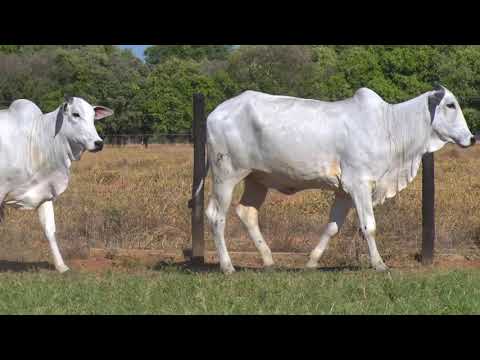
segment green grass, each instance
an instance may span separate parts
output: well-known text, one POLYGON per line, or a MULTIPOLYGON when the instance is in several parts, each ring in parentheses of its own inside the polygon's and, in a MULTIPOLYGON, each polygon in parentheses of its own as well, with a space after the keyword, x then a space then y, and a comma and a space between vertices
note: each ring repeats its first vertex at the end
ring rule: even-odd
POLYGON ((160 271, 142 271, 137 273, 113 272, 101 274, 72 273, 65 276, 48 271, 0 274, 0 314, 7 314, 480 314, 480 272, 471 270, 426 272, 422 273, 396 272, 390 274, 379 274, 371 271, 319 272, 297 272, 279 271, 271 273, 248 271, 241 271, 228 278, 217 272, 205 273, 192 273, 171 267, 160 271))

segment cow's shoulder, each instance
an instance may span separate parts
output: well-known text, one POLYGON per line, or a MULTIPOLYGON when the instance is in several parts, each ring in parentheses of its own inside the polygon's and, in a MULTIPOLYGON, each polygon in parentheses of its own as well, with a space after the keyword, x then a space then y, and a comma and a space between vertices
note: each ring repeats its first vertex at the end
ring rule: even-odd
POLYGON ((370 89, 365 87, 358 89, 355 93, 353 97, 353 99, 363 107, 374 107, 385 104, 386 103, 377 93, 370 89))
POLYGON ((36 104, 29 100, 24 99, 20 99, 14 101, 9 108, 9 112, 13 115, 16 120, 22 120, 26 121, 42 115, 42 111, 40 109, 36 104))

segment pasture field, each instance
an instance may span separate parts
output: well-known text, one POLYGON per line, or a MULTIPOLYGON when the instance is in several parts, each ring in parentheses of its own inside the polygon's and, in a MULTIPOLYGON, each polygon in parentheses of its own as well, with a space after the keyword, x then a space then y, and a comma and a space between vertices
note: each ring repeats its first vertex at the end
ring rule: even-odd
MULTIPOLYGON (((187 205, 191 192, 193 150, 191 144, 151 145, 147 150, 140 146, 114 147, 108 146, 98 154, 86 153, 80 162, 75 162, 72 168, 72 178, 67 190, 55 203, 58 243, 66 259, 88 256, 88 248, 165 249, 180 250, 190 246, 190 212, 187 205)), ((467 255, 472 259, 480 256, 480 178, 477 173, 480 168, 480 146, 463 149, 448 144, 436 156, 436 179, 437 253, 467 255)), ((305 191, 292 196, 287 196, 271 191, 260 213, 260 227, 273 252, 310 252, 317 243, 320 231, 327 219, 330 205, 333 198, 332 193, 317 191, 305 191)), ((414 256, 421 247, 421 168, 418 176, 405 190, 375 209, 377 224, 377 245, 387 264, 399 256, 414 256)), ((44 238, 35 212, 7 208, 4 221, 0 227, 0 260, 19 261, 50 261, 48 243, 44 238)), ((332 240, 322 260, 321 266, 355 265, 368 254, 367 246, 357 233, 355 211, 351 211, 338 237, 332 240)), ((256 251, 231 207, 227 223, 226 238, 229 251, 256 251)), ((233 203, 238 201, 244 184, 237 186, 233 203)), ((213 251, 214 245, 207 228, 207 248, 213 251)), ((210 176, 206 186, 206 199, 210 189, 210 176)))
POLYGON ((193 272, 174 266, 164 266, 156 270, 109 271, 101 273, 74 272, 63 275, 47 271, 0 274, 0 314, 204 314, 426 314, 480 314, 480 272, 475 270, 427 271, 420 272, 394 271, 390 274, 362 270, 358 271, 326 272, 321 271, 299 272, 286 270, 266 273, 249 270, 238 272, 228 278, 217 272, 193 272))
MULTIPOLYGON (((323 268, 317 271, 302 271, 306 255, 317 243, 320 230, 327 218, 332 194, 318 191, 308 191, 291 196, 270 192, 260 215, 260 226, 280 268, 270 272, 259 270, 260 258, 232 209, 227 224, 227 244, 238 272, 227 277, 220 273, 213 252, 214 246, 207 228, 207 248, 210 254, 203 269, 193 269, 178 260, 145 259, 141 261, 119 255, 118 249, 133 252, 143 249, 179 253, 190 246, 190 214, 187 203, 191 194, 192 152, 191 145, 151 145, 147 150, 139 146, 109 147, 97 154, 88 153, 73 166, 70 186, 55 205, 58 241, 71 272, 61 275, 53 270, 48 244, 44 238, 35 212, 7 208, 0 232, 0 314, 480 314, 480 180, 477 174, 480 167, 480 146, 463 150, 448 145, 436 155, 437 227, 436 259, 433 267, 422 268, 415 259, 421 247, 421 173, 408 188, 376 209, 378 247, 387 265, 392 266, 392 272, 380 274, 368 269, 368 248, 356 233, 356 212, 351 212, 341 234, 332 241, 320 263, 323 268), (253 252, 248 258, 234 251, 253 252), (105 253, 92 255, 92 248, 99 249, 105 253)), ((236 190, 233 203, 238 201, 242 190, 240 185, 236 190)), ((211 182, 208 177, 206 191, 208 197, 211 182)))

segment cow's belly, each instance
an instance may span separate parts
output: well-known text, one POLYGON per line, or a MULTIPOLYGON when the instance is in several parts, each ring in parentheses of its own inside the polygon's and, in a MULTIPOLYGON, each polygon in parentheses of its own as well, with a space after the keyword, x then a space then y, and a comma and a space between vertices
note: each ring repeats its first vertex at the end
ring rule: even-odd
POLYGON ((39 206, 45 201, 54 200, 54 195, 50 192, 45 191, 42 189, 28 189, 30 190, 21 193, 17 192, 8 195, 4 202, 6 205, 21 209, 30 210, 36 209, 39 206))
POLYGON ((314 176, 309 176, 308 178, 304 178, 290 174, 281 172, 268 172, 255 170, 248 176, 254 181, 263 185, 268 188, 276 190, 284 194, 290 195, 300 191, 311 189, 322 189, 334 191, 340 189, 340 172, 325 173, 320 172, 314 176))
POLYGON ((25 187, 18 188, 8 193, 4 200, 5 205, 27 210, 32 210, 37 208, 46 201, 54 201, 65 189, 67 184, 53 184, 49 182, 45 182, 25 187))

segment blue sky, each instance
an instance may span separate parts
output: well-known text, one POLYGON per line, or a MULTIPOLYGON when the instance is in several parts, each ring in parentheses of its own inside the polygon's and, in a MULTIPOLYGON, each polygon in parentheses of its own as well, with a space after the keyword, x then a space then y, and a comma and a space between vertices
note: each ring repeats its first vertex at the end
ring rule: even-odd
POLYGON ((138 57, 144 60, 143 51, 148 47, 152 45, 118 45, 122 48, 125 48, 132 49, 133 53, 138 57))

